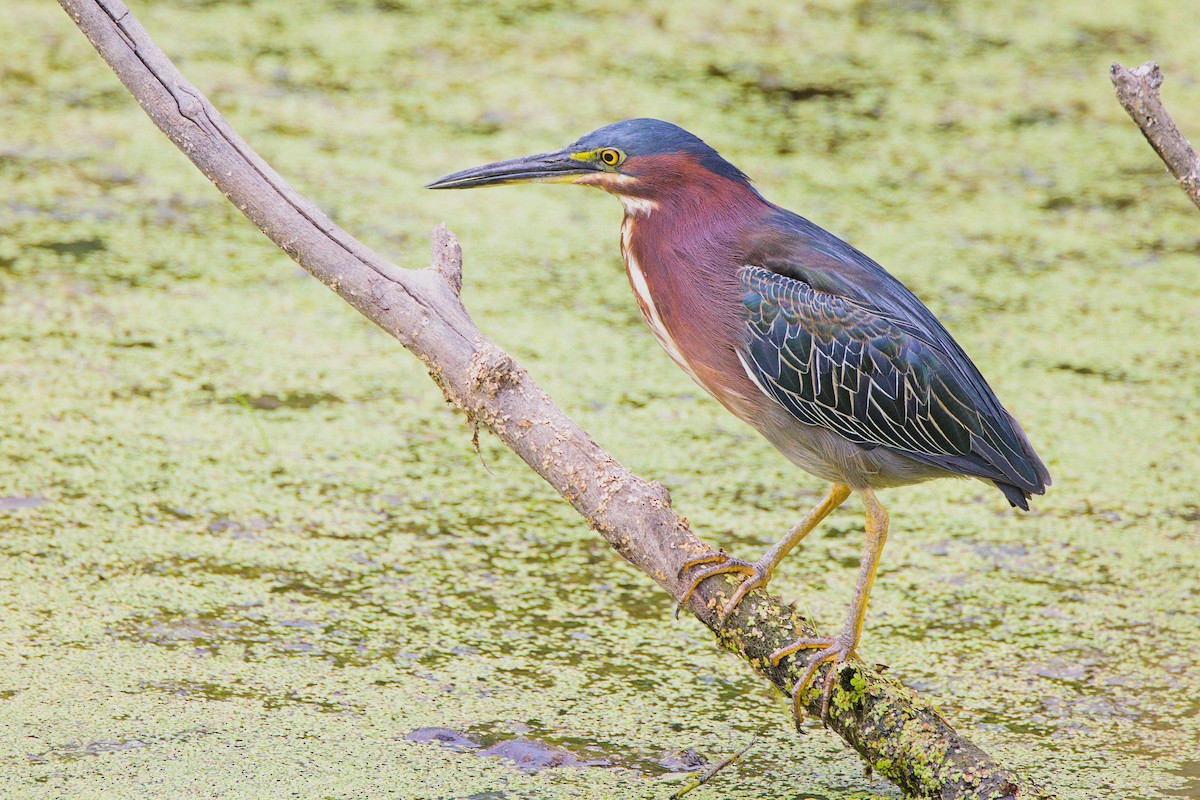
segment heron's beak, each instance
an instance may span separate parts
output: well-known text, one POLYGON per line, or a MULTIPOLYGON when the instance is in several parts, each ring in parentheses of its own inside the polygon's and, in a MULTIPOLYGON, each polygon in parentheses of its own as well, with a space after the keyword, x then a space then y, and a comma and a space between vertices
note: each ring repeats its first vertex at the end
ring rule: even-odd
POLYGON ((457 189, 539 182, 570 183, 580 176, 602 170, 594 162, 577 158, 577 152, 568 148, 557 152, 535 155, 486 165, 465 170, 446 176, 427 185, 427 189, 457 189))

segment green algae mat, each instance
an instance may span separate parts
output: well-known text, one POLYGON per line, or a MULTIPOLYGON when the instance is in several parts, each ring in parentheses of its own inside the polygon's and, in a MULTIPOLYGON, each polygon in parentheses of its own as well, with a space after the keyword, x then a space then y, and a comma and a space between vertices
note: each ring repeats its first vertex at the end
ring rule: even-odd
MULTIPOLYGON (((445 220, 466 249, 466 301, 476 320, 619 459, 664 484, 704 538, 754 558, 824 491, 718 407, 668 361, 642 323, 619 262, 619 205, 595 193, 549 186, 445 195, 419 187, 457 168, 557 147, 602 124, 633 116, 665 117, 697 133, 755 178, 762 193, 855 243, 908 283, 956 333, 1046 457, 1056 484, 1023 515, 983 483, 946 481, 886 493, 893 524, 860 651, 937 701, 959 730, 1066 799, 1200 797, 1200 498, 1200 218, 1111 96, 1107 65, 1159 59, 1167 75, 1164 98, 1183 130, 1200 140, 1200 52, 1188 3, 1140 1, 1104 10, 1089 2, 564 3, 136 2, 134 12, 181 69, 275 167, 351 232, 405 266, 426 264, 428 230, 445 220)), ((0 793, 6 798, 669 798, 681 773, 758 743, 693 798, 897 798, 899 794, 819 726, 794 733, 783 701, 691 620, 673 621, 670 600, 619 558, 537 478, 485 434, 476 455, 467 422, 447 407, 417 361, 290 262, 239 216, 151 124, 54 3, 14 0, 0 17, 0 730, 0 793)), ((772 588, 835 627, 851 591, 862 534, 861 509, 847 503, 783 567, 772 588)))

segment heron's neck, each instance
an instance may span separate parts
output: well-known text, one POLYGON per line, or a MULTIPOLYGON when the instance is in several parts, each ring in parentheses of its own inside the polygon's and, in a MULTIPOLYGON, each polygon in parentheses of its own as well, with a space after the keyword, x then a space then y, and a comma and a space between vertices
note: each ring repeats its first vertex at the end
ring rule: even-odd
POLYGON ((667 251, 691 255, 685 260, 690 264, 714 262, 717 250, 730 257, 748 229, 761 224, 773 207, 749 185, 712 175, 709 180, 682 182, 652 194, 619 196, 625 211, 622 233, 622 249, 657 250, 659 258, 646 259, 670 266, 667 251))
POLYGON ((715 312, 727 315, 739 295, 737 271, 746 263, 745 243, 750 232, 762 223, 772 207, 749 186, 722 180, 725 185, 708 192, 695 190, 692 183, 675 192, 661 192, 652 197, 622 198, 626 211, 621 230, 621 248, 630 281, 646 319, 656 332, 691 326, 715 312))
POLYGON ((747 186, 744 193, 725 192, 719 195, 677 194, 639 203, 625 202, 626 214, 622 225, 621 248, 629 280, 643 317, 664 349, 677 364, 721 402, 732 408, 752 396, 734 352, 741 327, 739 269, 745 262, 744 244, 750 228, 762 223, 771 206, 747 186))

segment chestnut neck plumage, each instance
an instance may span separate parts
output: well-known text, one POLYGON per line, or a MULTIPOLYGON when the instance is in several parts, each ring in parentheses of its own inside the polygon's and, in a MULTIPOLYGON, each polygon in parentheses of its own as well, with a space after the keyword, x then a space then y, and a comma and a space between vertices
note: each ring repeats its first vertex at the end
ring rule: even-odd
POLYGON ((646 181, 630 180, 606 189, 619 196, 625 207, 621 246, 629 278, 643 315, 664 349, 693 379, 736 414, 746 417, 763 399, 738 361, 745 326, 737 311, 742 307, 737 269, 744 263, 744 242, 753 228, 762 224, 772 207, 745 181, 734 180, 708 171, 686 156, 657 156, 641 158, 636 166, 646 181))

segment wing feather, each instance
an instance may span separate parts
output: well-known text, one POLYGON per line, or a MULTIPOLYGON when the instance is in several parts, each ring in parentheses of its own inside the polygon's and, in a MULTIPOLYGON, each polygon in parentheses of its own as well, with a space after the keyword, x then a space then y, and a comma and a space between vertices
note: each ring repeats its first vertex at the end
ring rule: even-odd
POLYGON ((952 357, 888 315, 855 299, 816 289, 804 281, 753 264, 739 270, 746 314, 747 354, 742 360, 755 383, 801 422, 833 430, 865 448, 883 446, 953 471, 1015 485, 1024 491, 1041 489, 1018 470, 1016 442, 1000 428, 1011 418, 998 419, 971 400, 978 388, 965 385, 952 357))
MULTIPOLYGON (((905 286, 863 253, 802 217, 775 206, 765 223, 747 232, 743 262, 783 281, 767 292, 768 299, 756 297, 749 317, 761 330, 751 335, 774 339, 782 349, 802 356, 796 360, 773 360, 767 371, 779 376, 772 390, 800 420, 829 425, 861 440, 864 447, 892 446, 920 460, 963 474, 992 479, 1014 504, 1026 507, 1029 493, 1042 493, 1052 478, 1016 421, 1005 410, 975 365, 931 312, 905 286), (824 384, 824 375, 809 376, 831 362, 840 365, 838 402, 831 403, 829 394, 808 394, 824 384), (858 371, 858 382, 845 379, 849 368, 858 371), (779 372, 782 366, 794 367, 791 378, 779 372), (813 348, 823 349, 825 359, 812 354, 813 348), (782 313, 786 326, 775 319, 782 313)), ((770 360, 767 347, 761 346, 763 358, 770 360)))

